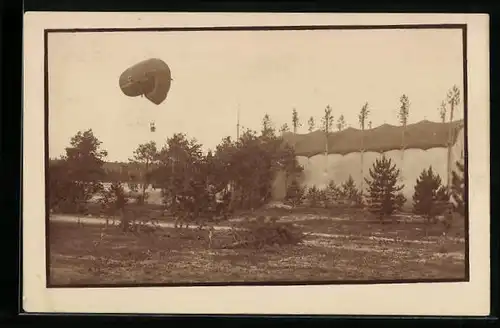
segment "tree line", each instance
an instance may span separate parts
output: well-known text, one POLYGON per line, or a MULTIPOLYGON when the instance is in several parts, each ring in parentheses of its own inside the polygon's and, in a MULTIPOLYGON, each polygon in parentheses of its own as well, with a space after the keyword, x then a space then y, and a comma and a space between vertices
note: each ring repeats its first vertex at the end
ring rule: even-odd
MULTIPOLYGON (((284 142, 277 134, 270 118, 266 113, 262 121, 262 129, 258 132, 246 128, 237 141, 228 136, 222 139, 216 148, 205 153, 202 150, 202 144, 183 133, 174 133, 160 148, 154 141, 139 145, 128 162, 141 169, 124 181, 136 186, 135 201, 140 204, 145 202, 148 196, 147 186, 151 184, 162 190, 162 197, 165 205, 175 211, 197 215, 210 205, 210 196, 217 192, 226 195, 227 203, 231 210, 256 208, 270 200, 274 177, 278 171, 285 172, 286 179, 292 181, 303 169, 298 163, 293 148, 284 142)), ((85 207, 93 197, 105 194, 103 182, 109 178, 103 164, 108 151, 102 149, 102 142, 95 136, 93 130, 84 131, 80 131, 72 137, 64 155, 54 161, 50 161, 48 173, 49 181, 49 205, 52 211, 77 212, 85 211, 85 207)))
MULTIPOLYGON (((402 173, 385 156, 375 162, 369 173, 370 178, 364 178, 358 191, 351 177, 338 188, 332 181, 326 191, 311 188, 306 192, 301 189, 298 179, 303 169, 298 163, 294 149, 283 140, 283 133, 289 131, 288 124, 283 124, 278 134, 268 113, 263 117, 260 131, 245 129, 237 140, 225 136, 213 150, 202 152, 202 144, 182 133, 175 133, 159 147, 154 141, 139 145, 129 160, 128 167, 133 168, 118 174, 104 170, 104 161, 108 152, 102 148, 102 143, 91 130, 77 132, 71 139, 64 156, 50 163, 48 172, 49 180, 49 206, 52 211, 84 212, 91 198, 97 195, 109 200, 109 190, 105 191, 102 182, 108 180, 114 181, 112 189, 116 203, 124 203, 124 194, 119 182, 128 182, 134 191, 135 201, 140 204, 148 200, 147 186, 151 184, 162 191, 163 203, 174 212, 189 215, 193 217, 200 216, 205 209, 211 207, 214 192, 223 193, 229 210, 257 208, 270 200, 274 178, 279 171, 285 172, 285 187, 287 191, 287 201, 297 205, 307 194, 312 203, 324 202, 325 197, 348 199, 353 202, 366 205, 380 216, 393 212, 405 201, 400 191, 403 187, 396 184, 402 173)), ((455 172, 451 172, 451 129, 448 148, 448 174, 445 194, 448 200, 453 193, 455 202, 461 199, 463 208, 463 178, 455 172)), ((325 136, 325 155, 328 155, 328 138, 334 127, 340 131, 346 127, 344 116, 340 115, 335 125, 332 107, 327 106, 321 119, 322 130, 325 136)), ((407 95, 401 95, 398 118, 402 126, 406 127, 410 111, 410 102, 407 95)), ((359 111, 358 120, 362 131, 371 126, 369 105, 366 101, 359 111)), ((450 123, 453 119, 453 112, 459 102, 460 93, 457 87, 453 87, 447 95, 450 106, 450 123)), ((298 111, 293 108, 291 121, 294 134, 302 125, 298 111)), ((444 102, 440 108, 440 118, 446 117, 446 107, 444 102)), ((432 172, 427 171, 421 179, 435 179, 432 172)), ((314 117, 308 119, 309 132, 314 128, 314 117)), ((360 149, 363 164, 364 141, 363 137, 360 149)), ((405 135, 403 130, 401 145, 405 148, 405 135)))
MULTIPOLYGON (((363 179, 366 184, 366 197, 362 197, 361 189, 357 187, 351 175, 343 183, 339 184, 332 180, 323 188, 301 186, 297 181, 293 181, 287 189, 285 200, 291 207, 306 206, 314 208, 320 207, 327 208, 334 206, 345 205, 352 207, 365 208, 382 221, 397 211, 401 210, 407 199, 400 191, 404 188, 404 184, 399 183, 401 172, 391 160, 382 154, 373 164, 369 171, 369 176, 363 179)), ((423 216, 429 222, 433 222, 439 216, 446 214, 450 215, 453 211, 465 217, 465 203, 464 164, 460 161, 456 161, 457 170, 452 171, 452 185, 449 192, 447 187, 443 184, 440 176, 430 166, 422 171, 416 181, 412 197, 413 213, 423 216)))

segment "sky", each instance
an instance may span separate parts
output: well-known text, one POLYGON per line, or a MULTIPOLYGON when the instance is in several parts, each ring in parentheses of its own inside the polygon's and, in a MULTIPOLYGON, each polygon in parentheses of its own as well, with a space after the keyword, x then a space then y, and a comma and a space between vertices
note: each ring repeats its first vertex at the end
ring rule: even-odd
MULTIPOLYGON (((181 132, 203 144, 205 150, 212 149, 226 136, 236 137, 237 111, 240 107, 240 126, 260 131, 263 116, 268 113, 277 129, 285 122, 290 126, 292 109, 296 108, 302 123, 299 133, 307 133, 307 119, 312 115, 318 123, 326 106, 330 105, 335 122, 342 113, 348 126, 359 128, 358 113, 364 103, 368 102, 373 127, 386 123, 396 125, 401 94, 406 94, 410 100, 409 124, 424 120, 439 121, 439 107, 451 87, 456 84, 463 94, 462 37, 461 30, 330 30, 323 31, 125 32, 105 33, 101 32, 49 34, 48 49, 49 73, 49 156, 53 158, 63 155, 71 137, 79 131, 91 129, 108 152, 107 161, 127 161, 139 144, 154 140, 161 147, 169 136, 181 132), (158 106, 143 97, 127 97, 121 90, 118 83, 119 75, 130 66, 148 58, 160 58, 169 65, 174 80, 166 100, 158 106), (155 122, 156 132, 150 132, 149 123, 155 122)), ((464 118, 462 101, 454 115, 457 119, 464 118)))

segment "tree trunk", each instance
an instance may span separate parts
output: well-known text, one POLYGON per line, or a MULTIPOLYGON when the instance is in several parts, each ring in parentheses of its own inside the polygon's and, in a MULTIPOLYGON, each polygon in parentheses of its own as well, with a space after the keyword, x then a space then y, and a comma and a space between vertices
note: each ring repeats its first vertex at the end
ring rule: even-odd
POLYGON ((451 103, 450 118, 448 136, 448 140, 447 161, 447 192, 449 196, 451 192, 452 168, 451 170, 452 162, 451 156, 452 154, 452 143, 453 135, 452 137, 453 131, 452 126, 454 110, 454 104, 453 102, 451 103))
POLYGON ((328 155, 329 147, 328 136, 328 132, 326 132, 325 149, 325 164, 324 175, 327 176, 328 168, 328 155))
POLYGON ((129 230, 129 219, 127 213, 126 214, 125 210, 121 209, 119 212, 119 214, 121 217, 122 231, 124 232, 128 232, 129 230))
POLYGON ((401 155, 401 160, 400 173, 400 177, 403 178, 404 157, 405 147, 405 136, 406 124, 403 125, 402 138, 401 155))
POLYGON ((145 204, 145 197, 147 186, 147 176, 149 168, 149 162, 147 161, 146 160, 145 167, 146 165, 143 179, 142 194, 142 198, 141 203, 144 204, 145 204))
POLYGON ((230 193, 229 210, 231 211, 235 210, 237 201, 238 193, 238 187, 234 181, 232 181, 231 180, 229 189, 231 190, 230 193))
POLYGON ((286 198, 287 193, 288 189, 288 185, 289 175, 285 170, 284 185, 285 186, 284 193, 284 198, 286 198))
POLYGON ((360 186, 361 200, 363 203, 364 199, 364 189, 363 191, 364 185, 364 127, 362 127, 361 152, 361 181, 360 186))

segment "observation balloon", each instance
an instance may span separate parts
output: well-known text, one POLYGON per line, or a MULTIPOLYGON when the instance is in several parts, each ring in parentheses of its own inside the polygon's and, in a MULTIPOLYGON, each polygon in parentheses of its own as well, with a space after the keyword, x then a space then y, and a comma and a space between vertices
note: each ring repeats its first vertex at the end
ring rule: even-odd
POLYGON ((130 97, 145 96, 148 100, 157 105, 161 104, 166 98, 170 89, 172 80, 169 66, 162 60, 156 58, 152 58, 140 62, 126 69, 119 77, 119 85, 122 91, 125 95, 130 97))

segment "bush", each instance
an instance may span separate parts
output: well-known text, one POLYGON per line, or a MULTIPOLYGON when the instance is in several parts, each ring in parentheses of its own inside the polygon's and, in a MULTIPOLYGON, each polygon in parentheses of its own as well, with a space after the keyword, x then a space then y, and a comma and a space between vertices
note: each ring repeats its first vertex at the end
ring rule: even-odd
POLYGON ((454 210, 461 215, 465 216, 465 194, 464 171, 464 164, 459 161, 456 162, 458 172, 454 171, 452 172, 452 176, 451 195, 454 202, 454 210))
POLYGON ((406 203, 407 199, 402 193, 397 193, 394 200, 395 204, 394 208, 396 209, 394 210, 400 211, 406 203))
POLYGON ((124 213, 124 211, 129 201, 127 197, 124 189, 121 183, 117 182, 113 182, 109 189, 101 191, 102 196, 99 201, 102 209, 102 213, 107 217, 112 217, 117 216, 121 217, 120 224, 124 231, 128 231, 129 225, 130 217, 124 213))
POLYGON ((293 180, 291 184, 288 186, 285 198, 285 203, 294 207, 301 205, 304 201, 306 195, 306 191, 305 187, 300 186, 300 185, 297 180, 293 180))
POLYGON ((273 247, 289 245, 297 245, 303 241, 305 236, 302 231, 290 223, 278 222, 276 217, 269 219, 262 217, 254 221, 247 222, 245 225, 246 229, 242 231, 240 231, 233 229, 233 234, 234 242, 223 248, 255 248, 259 249, 268 246, 273 246, 273 247))

